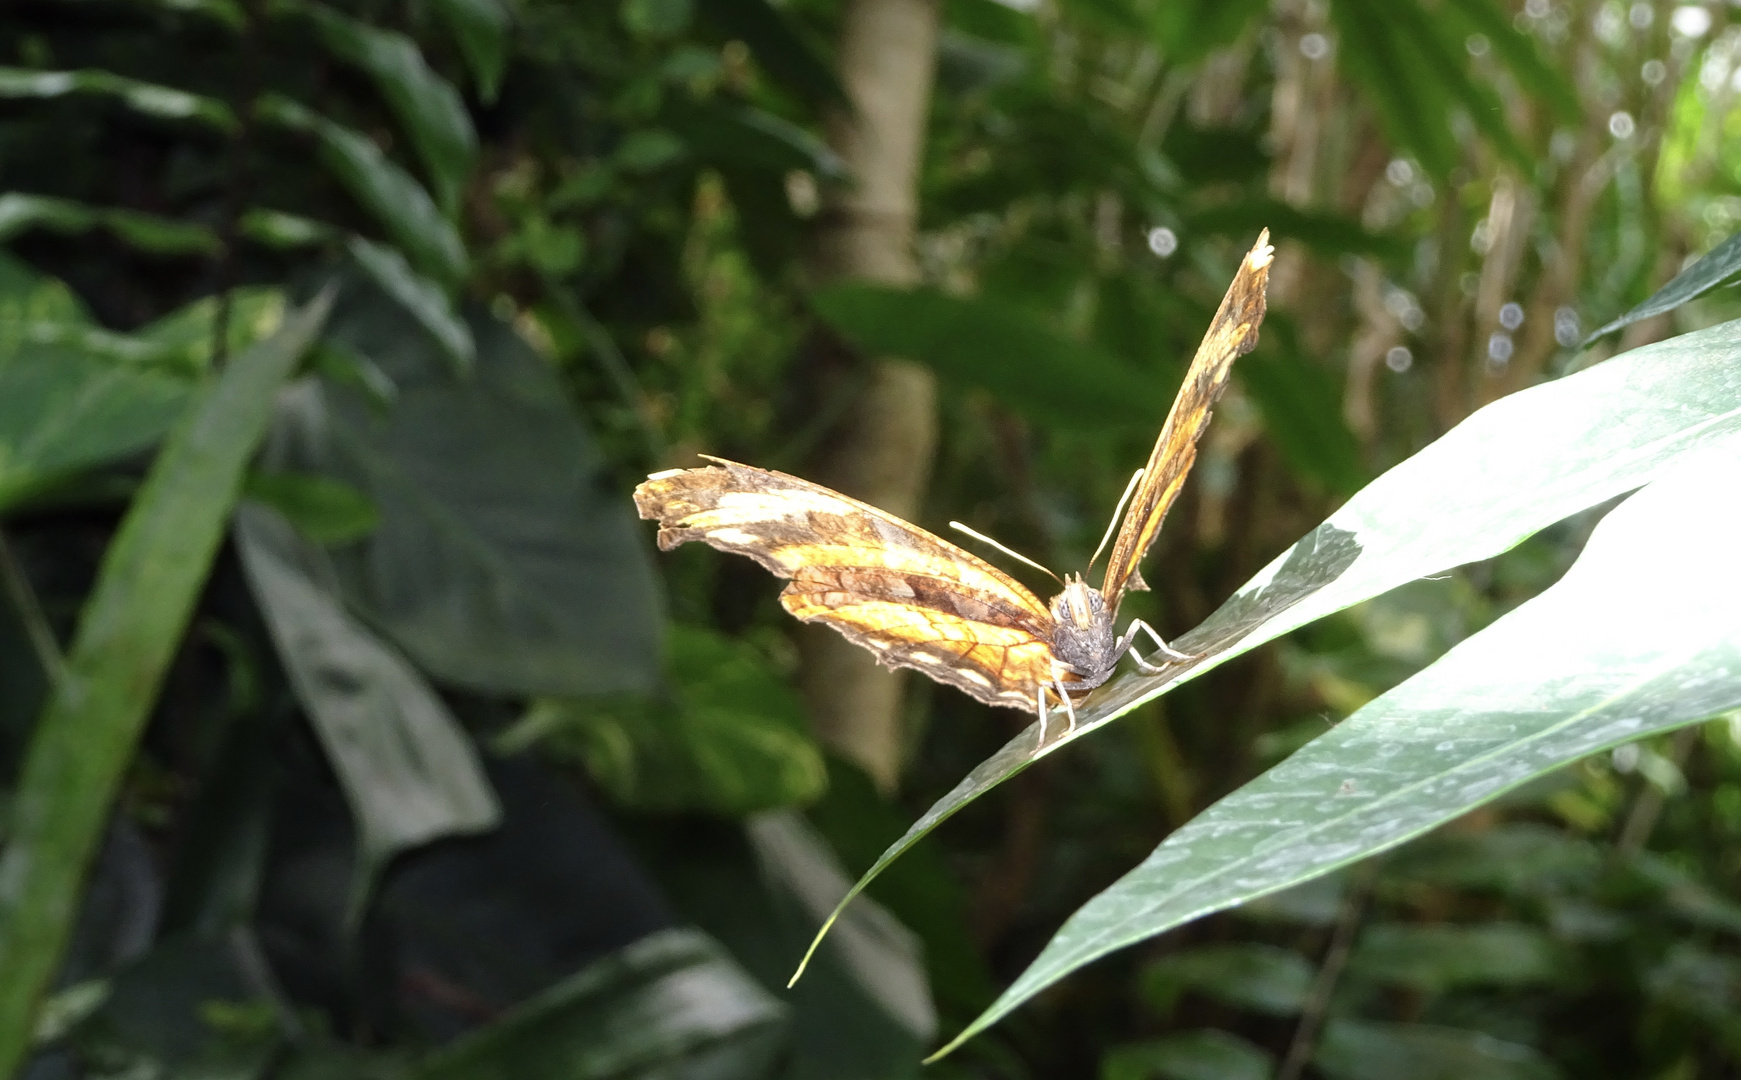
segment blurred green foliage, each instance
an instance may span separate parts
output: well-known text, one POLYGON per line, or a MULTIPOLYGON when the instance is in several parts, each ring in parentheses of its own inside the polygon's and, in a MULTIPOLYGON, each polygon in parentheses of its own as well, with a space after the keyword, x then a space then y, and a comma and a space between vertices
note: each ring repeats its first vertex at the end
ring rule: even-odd
MULTIPOLYGON (((1243 361, 1131 610, 1172 636, 1189 630, 1356 491, 1497 398, 1734 315, 1741 194, 1741 31, 1728 4, 1600 0, 944 1, 920 195, 921 288, 812 287, 807 238, 851 178, 827 143, 842 4, 829 0, 425 0, 17 0, 0 14, 0 845, 0 883, 85 883, 0 964, 0 1067, 30 1076, 897 1077, 987 1008, 1065 921, 1206 808, 1351 716, 1378 716, 1445 652, 1529 604, 1573 564, 1608 502, 1541 529, 1536 472, 1495 461, 1481 482, 1517 511, 1480 560, 1364 599, 1199 678, 1029 769, 1026 757, 952 803, 948 794, 1025 722, 917 680, 910 688, 908 772, 894 797, 821 749, 804 724, 790 624, 761 570, 693 545, 656 560, 626 496, 638 476, 709 454, 802 471, 863 385, 865 351, 899 352, 941 376, 943 435, 921 524, 962 520, 1057 568, 1081 567, 1154 430, 1238 257, 1263 225, 1281 241, 1262 346, 1243 361), (334 306, 286 384, 252 388, 268 429, 189 449, 198 404, 247 373, 326 288, 334 306), (960 816, 873 881, 795 992, 783 983, 826 910, 931 805, 960 816), (118 706, 82 711, 63 664, 118 706), (53 747, 91 782, 56 785, 43 764, 53 747), (106 659, 93 634, 118 625, 142 636, 106 659)), ((1722 1077, 1741 1067, 1741 724, 1732 713, 1551 769, 1391 854, 1189 924, 1074 975, 928 1071, 999 1078, 1722 1077)), ((1702 364, 1706 403, 1728 400, 1735 353, 1694 335, 1654 357, 1702 364)), ((1585 625, 1644 655, 1679 636, 1618 618, 1585 625)), ((1425 537, 1457 488, 1448 468, 1408 499, 1425 537)), ((1648 584, 1641 540, 1610 580, 1648 584)))

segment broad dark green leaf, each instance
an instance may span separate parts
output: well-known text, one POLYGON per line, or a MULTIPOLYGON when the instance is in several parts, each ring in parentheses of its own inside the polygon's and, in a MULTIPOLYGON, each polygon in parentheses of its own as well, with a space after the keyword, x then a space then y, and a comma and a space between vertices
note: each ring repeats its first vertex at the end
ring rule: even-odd
POLYGON ((703 811, 734 816, 813 801, 823 790, 828 776, 819 750, 809 733, 801 700, 754 647, 707 630, 679 625, 670 629, 667 691, 655 697, 620 699, 550 699, 536 703, 519 724, 502 735, 497 746, 509 753, 536 742, 580 758, 596 784, 620 804, 642 811, 665 812, 703 811))
POLYGON ((1236 1035, 1216 1030, 1185 1031, 1158 1039, 1112 1048, 1101 1061, 1100 1080, 1270 1080, 1274 1067, 1273 1057, 1265 1050, 1236 1035))
POLYGON ((698 0, 699 13, 704 19, 729 36, 743 41, 768 74, 798 94, 802 100, 817 103, 844 103, 847 98, 829 61, 806 41, 780 9, 767 0, 698 0))
POLYGON ((1204 658, 1155 677, 1119 676, 1078 709, 1078 731, 1037 748, 1037 724, 1010 742, 922 816, 858 883, 857 889, 944 820, 1036 759, 1168 690, 1293 629, 1421 577, 1499 554, 1535 532, 1571 514, 1647 483, 1689 454, 1741 440, 1741 375, 1732 359, 1741 351, 1741 323, 1733 323, 1640 349, 1573 376, 1512 395, 1480 410, 1444 437, 1374 481, 1229 599, 1210 619, 1175 644, 1204 658))
POLYGON ((430 68, 417 44, 405 34, 376 27, 322 4, 301 0, 278 0, 276 8, 297 11, 312 19, 326 47, 348 63, 368 73, 411 140, 428 175, 438 203, 450 217, 457 213, 460 196, 477 154, 477 136, 463 102, 454 87, 430 68))
POLYGON ((1413 1080, 1557 1080, 1562 1074, 1554 1064, 1534 1049, 1475 1032, 1432 1026, 1336 1019, 1327 1026, 1311 1062, 1329 1080, 1394 1080, 1403 1076, 1413 1080))
POLYGON ((487 104, 495 102, 506 63, 510 15, 499 0, 432 0, 431 5, 459 45, 476 82, 479 98, 487 104))
POLYGON ((672 101, 663 113, 664 122, 681 137, 682 145, 695 159, 705 164, 774 174, 760 178, 763 183, 778 185, 786 172, 806 169, 826 180, 841 181, 847 178, 845 165, 828 145, 807 131, 764 110, 716 99, 701 101, 672 101))
POLYGON ((1200 992, 1231 1006, 1274 1015, 1293 1015, 1301 1009, 1314 978, 1314 968, 1295 951, 1257 943, 1231 943, 1201 947, 1168 955, 1148 965, 1141 978, 1145 996, 1160 1012, 1170 1012, 1180 995, 1188 991, 1200 992))
POLYGON ((438 285, 413 271, 397 250, 353 235, 346 242, 346 248, 352 258, 375 285, 401 305, 440 346, 460 374, 468 372, 476 360, 476 345, 470 329, 438 285))
POLYGON ((1631 324, 1675 309, 1713 289, 1741 278, 1741 231, 1725 240, 1677 275, 1649 298, 1619 317, 1590 334, 1583 342, 1585 346, 1607 334, 1631 324))
POLYGON ((1593 842, 1549 826, 1519 821, 1475 833, 1440 833, 1411 846, 1386 862, 1386 876, 1409 884, 1488 890, 1522 898, 1541 898, 1575 891, 1589 886, 1602 866, 1602 852, 1593 842))
MULTIPOLYGON (((222 298, 210 295, 190 303, 141 329, 133 339, 153 351, 140 357, 140 362, 172 371, 194 374, 203 373, 211 366, 217 319, 226 308, 222 298)), ((228 296, 225 343, 225 356, 234 356, 271 334, 281 322, 287 305, 282 289, 267 286, 252 286, 233 289, 228 296)))
POLYGON ((357 903, 377 872, 396 853, 443 836, 484 831, 496 825, 501 813, 469 737, 417 670, 348 613, 328 582, 330 571, 320 551, 298 536, 285 519, 262 506, 243 506, 237 514, 235 533, 248 580, 269 628, 292 687, 320 737, 358 825, 360 854, 353 903, 357 903))
POLYGON ((46 71, 0 66, 0 98, 53 98, 75 93, 99 95, 119 101, 132 110, 158 119, 198 121, 226 134, 233 134, 239 126, 233 111, 223 101, 160 85, 127 78, 102 70, 46 71))
POLYGON ((788 1009, 746 974, 714 940, 691 928, 657 932, 584 969, 407 1070, 412 1080, 663 1080, 669 1078, 752 1080, 769 1075, 784 1047, 788 1009))
POLYGON ((1041 989, 1095 958, 1201 916, 1315 876, 1411 839, 1520 785, 1596 751, 1689 723, 1741 704, 1741 578, 1729 571, 1741 507, 1712 497, 1741 469, 1741 440, 1732 439, 1682 457, 1606 516, 1571 570, 1556 585, 1461 643, 1436 663, 1379 698, 1275 768, 1224 799, 1169 837, 1145 862, 1079 910, 1002 998, 967 1030, 977 1031, 1041 989), (1616 637, 1614 623, 1653 628, 1644 638, 1616 637))
POLYGON ((337 578, 347 602, 438 680, 507 696, 584 696, 654 688, 658 679, 661 627, 658 582, 627 495, 602 487, 601 456, 574 413, 555 371, 505 324, 479 313, 468 320, 478 348, 476 370, 461 378, 432 339, 397 304, 359 284, 344 293, 327 340, 371 362, 371 369, 395 389, 388 406, 358 390, 326 383, 299 388, 286 398, 268 465, 334 476, 366 494, 380 510, 380 525, 368 538, 333 553, 337 578))
POLYGON ((281 1038, 272 1008, 249 973, 246 938, 220 935, 201 937, 186 935, 158 943, 150 952, 114 975, 102 1005, 75 1027, 70 1039, 84 1061, 106 1065, 108 1074, 203 1078, 207 1080, 254 1080, 262 1075, 281 1038))
POLYGON ((1430 994, 1468 986, 1537 986, 1564 981, 1571 973, 1568 956, 1546 932, 1524 924, 1491 922, 1468 925, 1440 924, 1376 923, 1365 926, 1349 961, 1349 974, 1430 994))
POLYGON ((307 539, 323 545, 338 545, 358 540, 373 531, 379 525, 379 511, 369 499, 354 487, 332 478, 304 473, 252 470, 246 477, 244 495, 273 509, 307 539))
POLYGON ((194 390, 185 380, 120 364, 109 358, 94 358, 79 349, 63 346, 26 345, 0 357, 0 512, 42 489, 79 472, 145 449, 163 437, 181 414, 194 390))
POLYGON ((166 442, 107 551, 66 660, 66 668, 43 711, 20 773, 8 842, 0 857, 0 1076, 12 1073, 27 1047, 31 1018, 67 940, 82 874, 100 838, 114 796, 220 545, 249 458, 265 432, 275 394, 325 320, 328 304, 324 297, 290 319, 276 335, 230 362, 184 415, 166 442))
MULTIPOLYGON (((324 164, 364 209, 371 213, 420 271, 451 288, 465 276, 468 260, 464 245, 454 226, 446 220, 425 189, 363 133, 335 122, 280 94, 268 93, 256 105, 256 115, 264 121, 316 138, 324 164)), ((0 205, 0 238, 4 238, 4 207, 0 205)))
POLYGON ((5 242, 30 229, 41 228, 67 235, 80 234, 96 228, 105 228, 130 245, 150 254, 173 255, 211 254, 220 246, 217 237, 206 227, 131 210, 95 207, 63 198, 10 192, 0 195, 0 242, 5 242))
POLYGON ((986 390, 1010 407, 1043 424, 1074 427, 1159 426, 1171 388, 1150 385, 1141 373, 1114 357, 1064 335, 1024 311, 989 299, 962 299, 927 289, 903 290, 849 282, 821 290, 811 298, 816 310, 837 330, 869 353, 902 357, 928 365, 948 380, 986 390))

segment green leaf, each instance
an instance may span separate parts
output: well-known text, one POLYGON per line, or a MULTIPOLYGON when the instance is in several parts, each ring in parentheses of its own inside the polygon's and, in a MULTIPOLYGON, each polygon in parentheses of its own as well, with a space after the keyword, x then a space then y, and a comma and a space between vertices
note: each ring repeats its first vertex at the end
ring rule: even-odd
POLYGON ((1402 38, 1389 17, 1387 0, 1335 0, 1329 10, 1338 34, 1337 63, 1350 80, 1363 87, 1392 145, 1412 150, 1428 173, 1443 180, 1456 165, 1460 156, 1448 122, 1450 99, 1440 81, 1431 77, 1431 70, 1418 62, 1413 45, 1402 38))
POLYGON ((236 228, 239 234, 265 246, 280 250, 292 250, 331 242, 340 235, 340 230, 312 219, 263 208, 253 208, 244 212, 238 219, 236 228))
POLYGON ((244 490, 246 496, 275 510, 309 540, 325 545, 339 545, 357 540, 371 533, 379 525, 379 511, 371 500, 355 488, 340 481, 314 474, 252 470, 246 480, 244 490))
POLYGON ((1159 1039, 1116 1047, 1109 1051, 1101 1063, 1100 1080, 1270 1080, 1274 1066, 1273 1057, 1265 1050, 1236 1035, 1216 1030, 1184 1031, 1159 1039))
POLYGON ((1174 0, 1156 6, 1152 17, 1154 33, 1171 64, 1191 65, 1217 49, 1235 41, 1268 5, 1264 0, 1174 0))
POLYGON ((344 291, 327 336, 328 342, 365 359, 395 391, 388 406, 362 391, 322 382, 287 395, 267 466, 318 473, 346 482, 366 494, 381 511, 380 526, 364 540, 331 553, 346 602, 437 679, 484 692, 517 697, 573 697, 652 689, 658 683, 662 605, 647 546, 626 494, 604 487, 601 455, 575 414, 557 374, 506 324, 478 313, 468 320, 478 351, 473 374, 460 378, 438 346, 397 303, 359 282, 344 291))
POLYGON ((420 673, 345 610, 330 583, 331 570, 321 552, 296 535, 286 520, 262 506, 243 506, 237 515, 235 533, 246 574, 296 695, 311 720, 343 789, 359 831, 359 871, 354 879, 351 910, 354 919, 376 874, 394 854, 444 836, 485 831, 499 823, 501 812, 470 738, 420 673))
MULTIPOLYGON (((1417 0, 1393 0, 1380 4, 1361 0, 1368 12, 1392 20, 1392 41, 1403 46, 1415 61, 1412 72, 1416 78, 1436 78, 1449 99, 1463 107, 1476 128, 1485 134, 1494 147, 1522 169, 1533 169, 1536 163, 1507 124, 1502 103, 1495 92, 1475 81, 1470 73, 1463 39, 1448 28, 1445 20, 1428 13, 1417 0)), ((1440 124, 1449 119, 1440 115, 1440 124)))
POLYGON ((324 297, 293 317, 278 334, 235 359, 184 414, 155 462, 104 557, 95 586, 85 604, 64 669, 42 714, 17 782, 10 838, 0 857, 0 1076, 13 1073, 28 1043, 34 1006, 47 987, 76 914, 79 880, 103 833, 112 802, 215 557, 248 461, 265 430, 275 394, 323 323, 328 305, 324 297))
POLYGON ((1650 297, 1624 314, 1591 333, 1581 345, 1586 346, 1603 336, 1633 323, 1671 311, 1718 287, 1741 279, 1741 232, 1732 235, 1678 274, 1650 297))
POLYGON ((1741 321, 1639 349, 1572 376, 1508 396, 1478 411, 1451 432, 1374 481, 1248 583, 1203 624, 1174 643, 1203 658, 1154 677, 1118 676, 1079 707, 1077 731, 1053 739, 1036 756, 1037 724, 1010 742, 927 811, 854 887, 859 889, 902 852, 962 807, 1062 745, 1234 657, 1314 620, 1427 575, 1499 554, 1535 532, 1571 514, 1646 484, 1689 454, 1741 440, 1741 378, 1733 359, 1741 349, 1741 321))
POLYGON ((801 701, 754 647, 697 627, 673 626, 668 638, 670 693, 656 698, 620 700, 554 699, 537 702, 520 722, 498 739, 498 749, 512 753, 536 741, 579 755, 596 784, 623 806, 650 812, 697 811, 736 815, 812 801, 822 793, 828 776, 819 750, 810 737, 801 701))
POLYGON ((201 226, 125 209, 93 207, 67 199, 12 192, 0 195, 0 242, 6 242, 32 228, 42 228, 65 235, 81 234, 100 227, 105 228, 130 245, 147 253, 165 255, 211 254, 221 246, 215 234, 201 226))
POLYGON ((1741 703, 1741 577, 1730 573, 1733 531, 1741 525, 1741 506, 1711 498, 1741 469, 1741 440, 1734 439, 1680 459, 1606 516, 1571 570, 1556 585, 1461 643, 1436 663, 1373 702, 1269 772, 1222 800, 1167 839, 1145 862, 1079 910, 1002 998, 967 1030, 977 1031, 1044 987, 1100 956, 1205 914, 1290 885, 1402 843, 1527 782, 1599 750, 1711 716, 1741 703), (1643 638, 1616 638, 1615 625, 1651 627, 1643 638))
POLYGON ((1337 379, 1300 349, 1291 325, 1279 317, 1265 328, 1267 340, 1278 342, 1278 348, 1258 351, 1241 359, 1235 369, 1236 379, 1262 413, 1265 430, 1290 467, 1303 479, 1335 494, 1348 494, 1360 488, 1370 477, 1359 442, 1342 418, 1341 395, 1337 379))
MULTIPOLYGON (((137 333, 135 341, 154 350, 148 358, 152 364, 191 374, 203 373, 211 365, 216 323, 225 307, 223 297, 209 296, 192 302, 152 323, 137 333)), ((287 303, 281 289, 266 286, 234 288, 229 294, 226 330, 226 355, 235 355, 268 336, 281 324, 287 303)))
MULTIPOLYGON (((702 101, 674 100, 668 104, 662 115, 665 122, 682 137, 682 144, 698 161, 717 166, 770 172, 782 176, 791 170, 806 169, 827 180, 845 181, 848 174, 844 162, 823 141, 802 128, 764 110, 715 98, 702 101)), ((661 163, 676 155, 674 151, 657 159, 661 163)), ((653 132, 639 132, 643 137, 653 132)))
POLYGON ((1569 974, 1569 959, 1548 934, 1534 927, 1515 923, 1485 923, 1467 926, 1379 923, 1366 926, 1349 960, 1349 973, 1432 995, 1467 986, 1526 986, 1559 983, 1569 974))
POLYGON ((707 1077, 719 1080, 749 1080, 771 1074, 785 1044, 787 1008, 749 977, 714 940, 691 928, 657 932, 590 965, 485 1026, 456 1040, 407 1072, 411 1080, 650 1080, 666 1077, 707 1077))
POLYGON ((871 354, 897 356, 926 364, 951 381, 984 389, 1014 409, 1044 424, 1093 428, 1114 424, 1154 426, 1164 414, 1166 390, 1149 384, 1142 373, 1114 357, 1064 335, 1020 309, 987 299, 962 299, 927 289, 906 290, 847 282, 820 290, 811 297, 814 308, 836 329, 871 354))
POLYGON ((166 434, 187 405, 193 387, 184 380, 122 365, 71 346, 26 344, 0 356, 0 511, 74 474, 148 448, 166 434))
POLYGON ((417 274, 396 250, 358 236, 352 236, 346 242, 346 249, 358 266, 377 287, 400 304, 439 345, 460 375, 469 372, 476 361, 476 345, 470 329, 457 313, 446 295, 437 284, 417 274))
POLYGON ((1542 898, 1588 888, 1601 868, 1602 854, 1595 844, 1552 827, 1531 823, 1509 823, 1473 834, 1437 834, 1411 846, 1386 863, 1386 877, 1426 886, 1493 890, 1519 898, 1542 898))
POLYGON ((829 61, 803 38, 782 11, 768 0, 698 0, 699 15, 726 35, 743 41, 766 72, 805 101, 818 104, 845 103, 848 99, 829 61))
POLYGON ((476 81, 479 98, 487 104, 493 104, 498 94, 506 62, 510 21, 509 13, 499 0, 431 0, 431 6, 458 44, 476 81))
POLYGON ((0 355, 7 355, 17 345, 16 329, 24 324, 39 322, 66 324, 90 324, 91 317, 83 302, 64 282, 40 273, 28 264, 0 249, 0 355))
POLYGON ((240 127, 232 110, 222 101, 160 85, 127 78, 102 70, 60 71, 43 71, 0 66, 0 98, 54 98, 73 93, 86 93, 112 98, 141 114, 168 120, 195 120, 226 134, 234 134, 240 127))
POLYGON ((1485 36, 1491 44, 1497 57, 1508 67, 1523 89, 1547 104, 1563 123, 1577 123, 1584 109, 1571 79, 1548 60, 1534 38, 1516 26, 1510 14, 1493 0, 1448 0, 1447 6, 1473 30, 1485 36))
POLYGON ((477 154, 478 140, 467 110, 454 87, 430 68, 417 44, 405 34, 376 27, 321 4, 300 0, 276 0, 275 8, 298 12, 311 18, 327 48, 348 63, 368 73, 411 140, 429 176, 438 202, 450 218, 457 214, 460 196, 477 154))
POLYGON ((1290 1016, 1300 1011, 1315 976, 1314 968, 1297 953, 1275 946, 1253 943, 1235 943, 1206 946, 1168 955, 1150 964, 1142 975, 1144 994, 1161 1013, 1169 1013, 1181 994, 1196 990, 1231 1006, 1273 1015, 1290 1016))
POLYGON ((1556 1080, 1562 1075, 1555 1065, 1532 1048, 1475 1032, 1432 1026, 1336 1019, 1328 1025, 1311 1062, 1329 1080, 1395 1080, 1401 1076, 1413 1080, 1556 1080))
MULTIPOLYGON (((368 136, 317 114, 297 102, 271 92, 258 101, 255 112, 263 121, 316 137, 323 161, 337 180, 376 218, 419 270, 451 289, 466 275, 468 258, 458 231, 445 219, 421 184, 388 158, 368 136)), ((0 207, 0 239, 4 239, 4 212, 0 207)))

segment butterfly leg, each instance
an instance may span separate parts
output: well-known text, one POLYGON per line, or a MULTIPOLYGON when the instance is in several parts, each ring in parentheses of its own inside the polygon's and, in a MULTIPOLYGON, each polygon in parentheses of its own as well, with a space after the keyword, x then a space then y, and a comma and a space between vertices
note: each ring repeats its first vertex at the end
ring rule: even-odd
POLYGON ((1040 729, 1037 748, 1044 747, 1046 740, 1046 728, 1048 716, 1046 697, 1047 689, 1043 684, 1036 693, 1036 706, 1040 729))
POLYGON ((1068 720, 1067 731, 1073 733, 1077 725, 1077 719, 1073 703, 1065 689, 1061 678, 1062 670, 1058 665, 1054 663, 1052 684, 1066 709, 1068 720))
MULTIPOLYGON (((1130 624, 1127 634, 1132 637, 1140 630, 1148 635, 1157 647, 1157 652, 1170 660, 1179 661, 1187 661, 1197 659, 1200 654, 1189 654, 1178 651, 1167 644, 1155 630, 1144 621, 1137 619, 1130 624)), ((1160 669, 1147 663, 1132 653, 1133 658, 1144 671, 1151 674, 1160 669)))

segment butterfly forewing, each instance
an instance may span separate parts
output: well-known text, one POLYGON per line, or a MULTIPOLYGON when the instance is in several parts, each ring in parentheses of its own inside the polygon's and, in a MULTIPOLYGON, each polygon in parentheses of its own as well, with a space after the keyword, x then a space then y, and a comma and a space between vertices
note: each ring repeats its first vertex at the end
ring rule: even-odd
POLYGON ((660 521, 659 546, 666 550, 693 539, 755 559, 776 575, 792 580, 779 599, 793 616, 831 626, 890 665, 916 668, 989 704, 1031 708, 1038 687, 1051 676, 1051 614, 1041 601, 1008 575, 939 537, 866 504, 786 474, 711 458, 717 466, 656 474, 635 490, 640 515, 660 521))
POLYGON ((1116 537, 1101 589, 1109 609, 1115 613, 1124 590, 1146 588, 1137 572, 1138 565, 1151 546, 1196 457, 1197 445, 1208 425, 1213 406, 1225 390, 1234 359, 1255 347, 1265 308, 1265 291, 1273 252, 1265 229, 1243 261, 1197 352, 1167 418, 1116 537))

